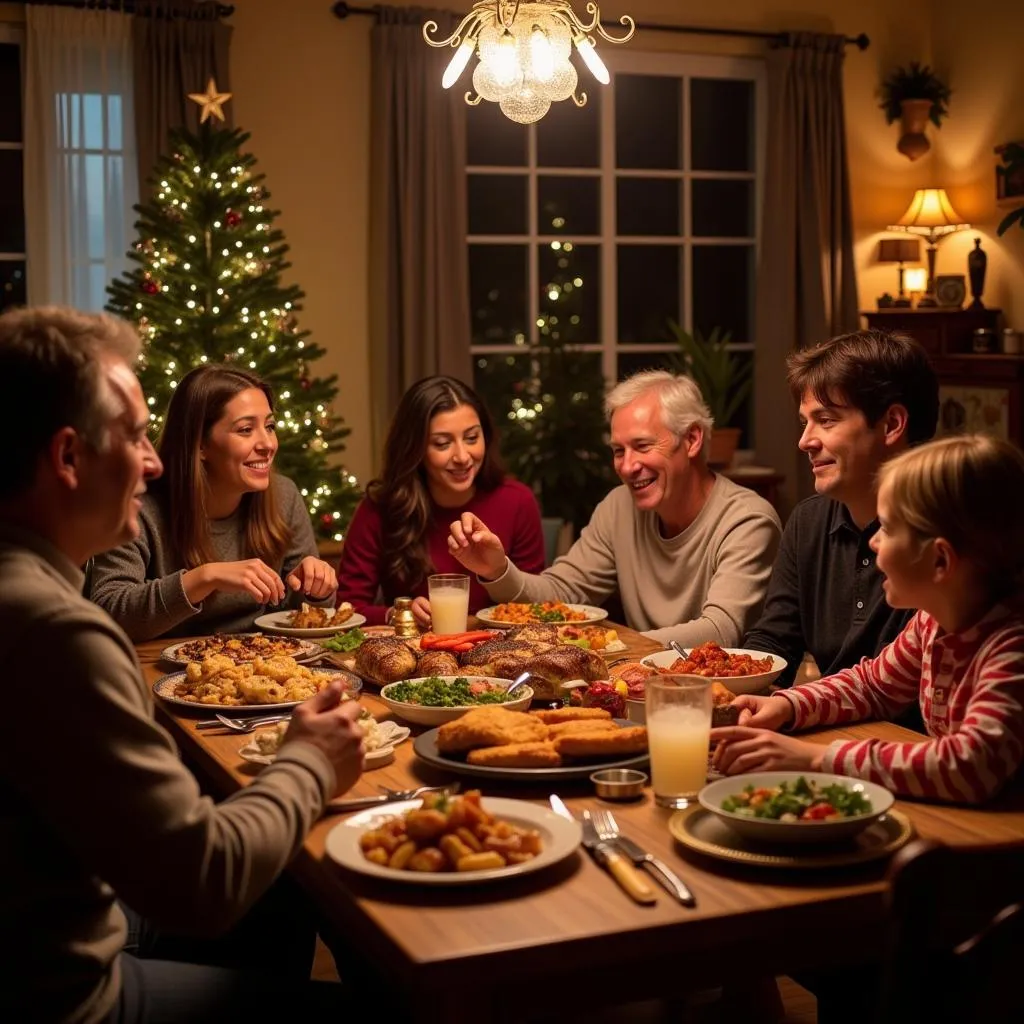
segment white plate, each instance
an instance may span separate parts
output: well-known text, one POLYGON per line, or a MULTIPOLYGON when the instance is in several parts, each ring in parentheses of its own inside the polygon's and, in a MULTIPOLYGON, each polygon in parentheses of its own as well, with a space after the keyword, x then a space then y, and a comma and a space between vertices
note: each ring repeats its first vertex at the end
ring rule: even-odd
POLYGON ((778 771, 749 773, 727 777, 706 785, 698 795, 700 805, 725 823, 742 837, 760 842, 786 845, 831 842, 850 838, 878 820, 893 807, 894 795, 880 785, 853 777, 815 772, 778 771), (752 785, 756 788, 777 786, 784 781, 795 782, 800 776, 823 787, 835 783, 850 790, 860 792, 871 802, 872 812, 831 821, 786 822, 770 819, 749 817, 721 809, 722 801, 752 785))
POLYGON ((355 612, 343 622, 337 625, 318 628, 296 628, 288 625, 293 612, 285 610, 266 614, 257 618, 254 623, 257 627, 269 633, 298 638, 319 638, 333 636, 340 632, 363 625, 366 621, 366 617, 355 612))
MULTIPOLYGON (((185 672, 177 672, 161 676, 153 685, 153 691, 156 696, 168 703, 195 710, 204 711, 210 715, 221 714, 250 714, 257 712, 270 714, 296 707, 301 701, 262 704, 220 705, 200 703, 186 700, 177 696, 175 690, 178 684, 185 679, 185 672)), ((316 674, 331 678, 340 676, 345 678, 345 685, 357 701, 362 688, 362 681, 355 675, 339 669, 311 669, 316 674)))
MULTIPOLYGON (((747 649, 731 648, 722 648, 726 653, 741 655, 746 654, 756 659, 771 657, 773 666, 770 671, 746 676, 724 677, 707 677, 718 681, 735 694, 747 694, 758 693, 766 689, 782 672, 787 666, 786 660, 776 655, 747 649)), ((679 657, 673 650, 657 651, 640 659, 641 664, 656 668, 669 668, 679 657)))
MULTIPOLYGON (((604 609, 593 606, 574 604, 566 604, 571 610, 584 613, 585 618, 568 623, 559 622, 549 623, 555 625, 576 625, 580 626, 599 622, 607 619, 608 613, 604 609)), ((475 614, 477 620, 484 625, 505 628, 511 628, 522 623, 515 623, 494 619, 493 614, 497 606, 491 606, 479 610, 475 614)), ((532 602, 504 602, 508 603, 534 603, 532 602)))
POLYGON ((373 808, 355 814, 336 825, 326 837, 326 853, 337 863, 356 872, 405 883, 448 886, 468 885, 516 877, 543 869, 571 855, 579 846, 582 835, 579 823, 560 817, 546 807, 519 800, 505 798, 485 797, 481 805, 495 817, 541 832, 542 853, 523 863, 486 871, 428 873, 399 870, 381 866, 366 859, 359 845, 360 836, 367 831, 422 804, 420 799, 391 803, 384 809, 373 808))
MULTIPOLYGON (((301 640, 293 637, 285 638, 285 642, 290 645, 294 644, 295 653, 281 652, 285 656, 293 657, 297 662, 302 663, 316 660, 324 655, 324 650, 317 644, 309 640, 301 640)), ((193 643, 197 637, 170 645, 161 652, 160 658, 173 664, 187 665, 190 659, 180 656, 181 647, 193 643)), ((262 633, 224 634, 235 637, 255 636, 265 639, 266 635, 262 633)), ((252 658, 246 660, 254 660, 257 655, 252 658)))
MULTIPOLYGON (((382 740, 382 745, 364 755, 364 764, 366 768, 375 768, 387 763, 392 759, 395 747, 409 738, 411 734, 411 729, 390 721, 377 722, 382 740)), ((247 762, 263 765, 272 765, 276 754, 265 754, 260 752, 254 738, 252 739, 238 750, 239 755, 247 762)))
POLYGON ((445 682, 451 682, 458 678, 466 678, 469 683, 482 682, 503 686, 507 689, 514 681, 509 679, 476 676, 467 674, 458 676, 418 677, 389 684, 383 687, 379 695, 383 703, 393 712, 409 722, 430 726, 438 726, 458 718, 475 708, 486 706, 500 706, 512 711, 525 711, 529 706, 533 698, 533 690, 528 686, 523 686, 521 696, 500 705, 477 704, 449 707, 430 707, 396 700, 390 697, 388 691, 400 685, 417 684, 424 682, 428 678, 438 678, 445 682))

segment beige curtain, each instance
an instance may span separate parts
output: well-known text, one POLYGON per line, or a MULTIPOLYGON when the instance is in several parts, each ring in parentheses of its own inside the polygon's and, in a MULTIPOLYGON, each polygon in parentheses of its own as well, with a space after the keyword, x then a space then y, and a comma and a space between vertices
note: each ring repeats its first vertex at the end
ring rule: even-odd
MULTIPOLYGON (((231 27, 217 19, 217 3, 197 3, 192 0, 138 0, 133 26, 135 121, 140 189, 145 199, 146 183, 154 169, 159 155, 164 152, 171 130, 183 126, 198 130, 200 107, 188 99, 188 93, 205 92, 208 79, 214 77, 220 92, 229 91, 229 51, 231 27)), ((224 108, 227 124, 231 123, 231 106, 229 102, 224 108)))
POLYGON ((779 469, 786 477, 782 493, 788 505, 813 491, 807 457, 797 450, 797 417, 785 385, 785 358, 789 351, 859 327, 843 99, 844 42, 842 36, 793 33, 768 53, 768 113, 765 185, 756 304, 755 421, 758 459, 779 469))
POLYGON ((441 89, 441 76, 453 50, 429 48, 421 34, 424 21, 437 20, 444 36, 454 29, 459 17, 449 12, 381 7, 372 37, 371 218, 370 269, 371 293, 371 375, 375 449, 380 450, 391 413, 404 389, 426 374, 445 373, 471 381, 465 168, 466 156, 464 96, 470 75, 448 91, 441 89))

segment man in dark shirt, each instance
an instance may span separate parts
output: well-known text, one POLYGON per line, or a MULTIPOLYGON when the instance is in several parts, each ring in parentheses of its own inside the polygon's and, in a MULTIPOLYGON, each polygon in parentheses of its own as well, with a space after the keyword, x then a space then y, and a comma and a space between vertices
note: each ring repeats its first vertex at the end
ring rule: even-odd
POLYGON ((778 684, 790 686, 805 652, 811 652, 822 675, 830 675, 878 653, 903 629, 913 612, 888 607, 869 541, 878 528, 876 513, 876 477, 879 466, 908 447, 929 440, 934 433, 938 415, 938 383, 924 349, 906 334, 865 331, 845 335, 789 355, 787 380, 799 407, 803 431, 798 445, 810 458, 817 493, 796 506, 786 525, 760 620, 744 638, 743 647, 778 654, 790 663, 778 684))

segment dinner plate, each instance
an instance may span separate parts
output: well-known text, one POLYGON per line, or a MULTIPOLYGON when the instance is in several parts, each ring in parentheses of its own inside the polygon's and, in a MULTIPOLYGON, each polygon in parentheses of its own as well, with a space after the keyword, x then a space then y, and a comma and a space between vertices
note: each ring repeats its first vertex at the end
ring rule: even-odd
MULTIPOLYGON (((313 661, 323 657, 325 651, 318 644, 309 640, 302 640, 292 637, 283 638, 283 643, 287 645, 289 649, 281 652, 275 656, 286 656, 294 658, 296 662, 303 663, 313 661)), ((181 649, 186 645, 195 642, 195 637, 191 640, 184 640, 166 647, 161 653, 161 659, 173 664, 187 665, 190 659, 180 655, 181 649)), ((225 634, 238 637, 253 636, 265 638, 267 634, 261 633, 249 634, 225 634)), ((252 657, 244 660, 255 660, 256 654, 252 657)))
MULTIPOLYGON (((175 692, 176 685, 185 679, 185 672, 175 672, 160 677, 153 685, 153 691, 155 695, 166 702, 194 710, 204 711, 210 714, 250 714, 257 712, 269 714, 294 708, 303 701, 295 701, 264 704, 221 705, 205 704, 186 700, 177 696, 175 692)), ((348 677, 346 684, 354 699, 358 699, 362 686, 362 681, 352 674, 338 669, 312 669, 314 673, 328 677, 348 677)))
MULTIPOLYGON (((369 769, 383 766, 393 759, 395 747, 408 739, 411 734, 411 729, 390 721, 377 722, 383 744, 364 755, 364 766, 369 769)), ((260 752, 254 738, 239 749, 238 753, 245 761, 266 766, 272 764, 275 759, 275 754, 265 754, 260 752)))
POLYGON ((685 847, 710 857, 736 863, 775 868, 824 869, 855 865, 886 857, 907 843, 913 837, 913 827, 909 819, 899 811, 892 810, 852 838, 825 846, 787 846, 758 842, 739 835, 719 818, 699 806, 674 813, 667 823, 673 837, 685 847))
POLYGON ((283 610, 266 614, 256 618, 254 624, 260 629, 273 634, 297 638, 319 638, 333 636, 340 632, 363 625, 366 621, 365 616, 355 613, 341 623, 336 625, 316 628, 297 628, 289 625, 289 621, 294 612, 283 610))
MULTIPOLYGON (((730 648, 722 648, 727 654, 746 654, 756 659, 768 657, 772 658, 772 667, 769 671, 745 676, 710 676, 706 678, 718 681, 736 695, 743 694, 755 694, 764 691, 782 672, 787 666, 786 660, 777 655, 748 649, 730 648)), ((669 668, 679 657, 672 649, 656 652, 641 658, 641 664, 658 669, 669 668)))
POLYGON ((378 865, 366 859, 359 845, 360 837, 367 831, 420 806, 420 799, 391 803, 385 809, 373 808, 357 813, 335 825, 326 838, 326 853, 336 862, 353 871, 394 881, 423 885, 460 886, 513 878, 541 870, 570 856, 580 846, 581 828, 577 822, 567 820, 545 807, 516 799, 484 797, 481 805, 495 817, 540 832, 543 848, 541 853, 528 861, 498 869, 464 872, 455 871, 432 873, 399 870, 378 865))
MULTIPOLYGON (((642 768, 650 760, 647 752, 617 759, 591 759, 551 768, 517 768, 470 764, 466 761, 440 753, 437 746, 437 728, 424 732, 414 740, 414 752, 423 761, 456 774, 496 779, 543 782, 587 778, 593 771, 612 768, 642 768)), ((616 723, 623 727, 631 727, 634 723, 616 718, 616 723)))
MULTIPOLYGON (((607 619, 608 615, 606 610, 594 606, 575 604, 567 604, 567 607, 574 611, 584 613, 585 618, 581 620, 575 620, 568 623, 558 622, 550 623, 556 625, 575 625, 579 626, 596 623, 607 619)), ((497 606, 492 606, 478 610, 475 614, 477 620, 485 626, 501 627, 507 629, 521 624, 495 619, 493 615, 497 606)), ((529 602, 506 602, 510 603, 531 603, 529 602)))

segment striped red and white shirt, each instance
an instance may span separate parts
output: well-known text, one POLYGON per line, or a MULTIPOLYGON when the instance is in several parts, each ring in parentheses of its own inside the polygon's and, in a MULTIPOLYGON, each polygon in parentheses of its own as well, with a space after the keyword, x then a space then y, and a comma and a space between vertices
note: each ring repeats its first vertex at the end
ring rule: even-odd
POLYGON ((973 627, 959 633, 946 633, 931 615, 918 611, 898 637, 873 659, 865 658, 856 666, 815 682, 778 692, 794 705, 794 729, 874 719, 892 719, 918 699, 929 738, 916 743, 878 740, 837 741, 828 746, 821 769, 876 782, 901 795, 975 804, 990 797, 1017 772, 1024 760, 1024 618, 1019 609, 998 605, 973 627))

